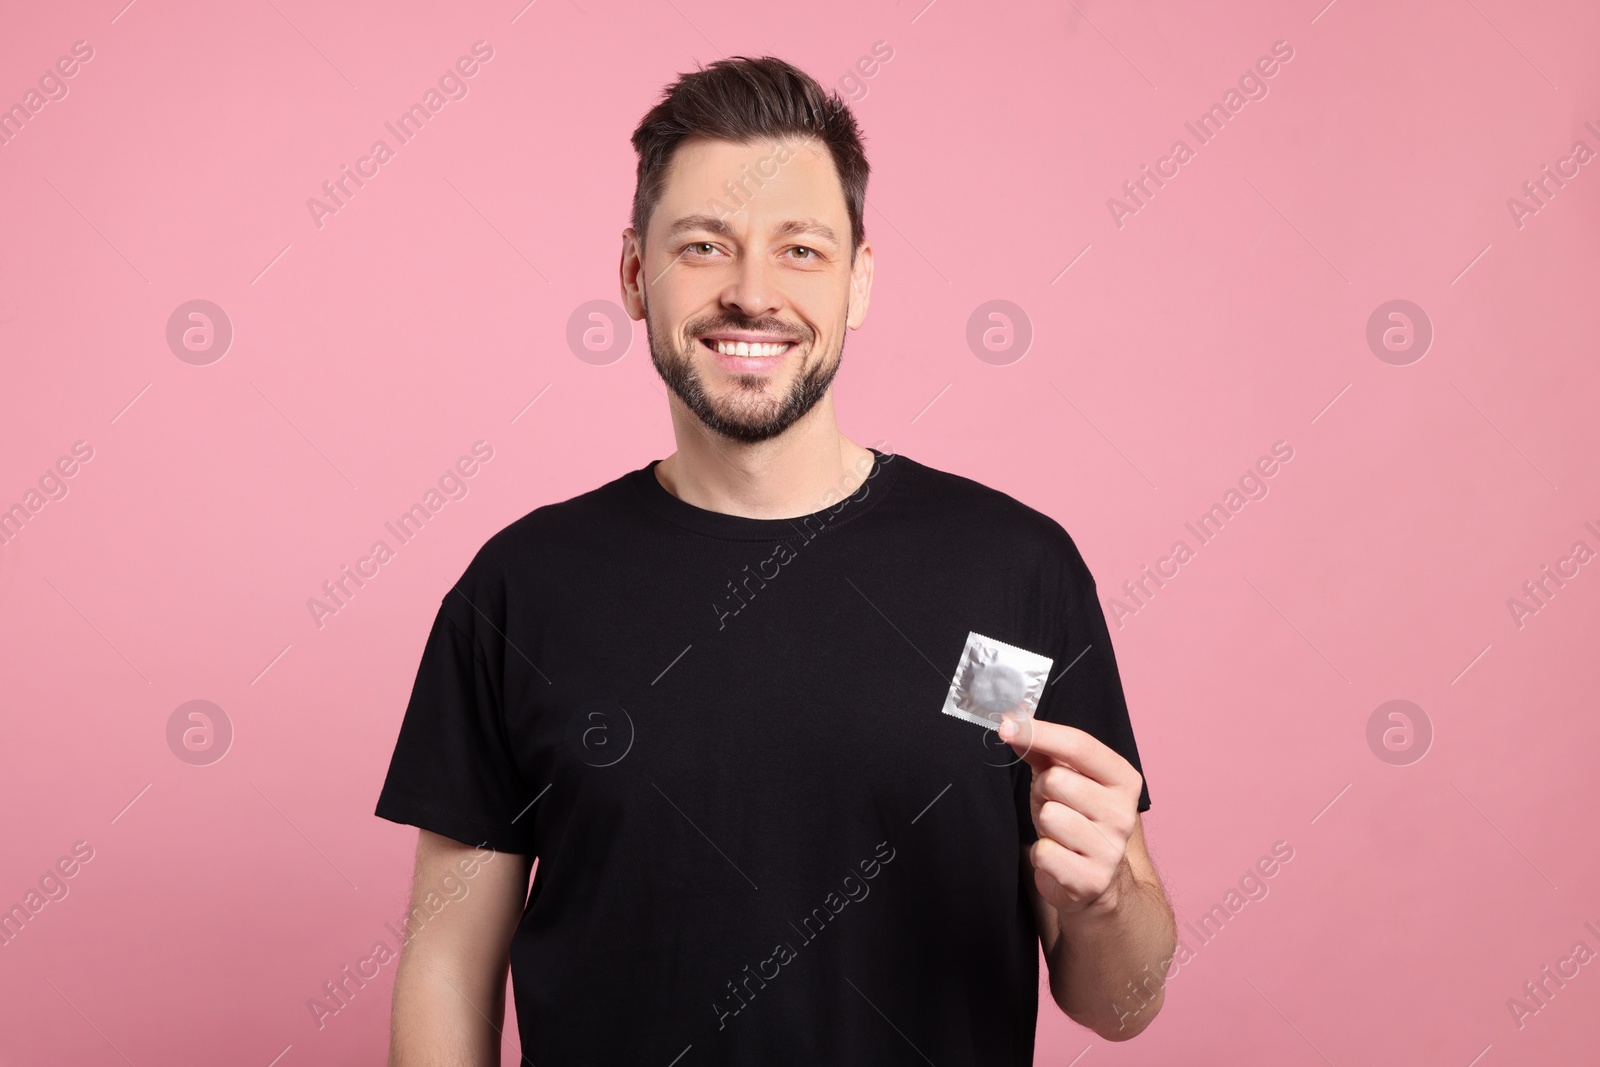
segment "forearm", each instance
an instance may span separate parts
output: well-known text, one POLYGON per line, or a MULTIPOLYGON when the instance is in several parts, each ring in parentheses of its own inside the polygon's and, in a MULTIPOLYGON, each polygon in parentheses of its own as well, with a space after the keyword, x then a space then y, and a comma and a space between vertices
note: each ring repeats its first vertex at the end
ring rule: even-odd
POLYGON ((498 968, 498 980, 482 968, 456 967, 415 941, 402 954, 394 989, 389 1067, 499 1067, 505 996, 505 967, 498 968))
POLYGON ((1113 903, 1060 916, 1050 967, 1052 995, 1064 1013, 1109 1041, 1127 1040, 1141 1032, 1159 1011, 1164 998, 1164 968, 1170 961, 1176 940, 1175 919, 1160 886, 1138 880, 1125 860, 1120 870, 1113 903))
POLYGON ((473 847, 426 830, 420 830, 410 910, 404 921, 407 933, 397 971, 393 999, 389 1067, 499 1067, 510 945, 527 896, 532 857, 473 847))

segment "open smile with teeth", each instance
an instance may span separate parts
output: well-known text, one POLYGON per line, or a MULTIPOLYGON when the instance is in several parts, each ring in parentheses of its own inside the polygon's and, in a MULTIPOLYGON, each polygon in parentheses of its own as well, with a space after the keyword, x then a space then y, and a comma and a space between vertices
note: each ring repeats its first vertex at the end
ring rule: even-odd
POLYGON ((761 343, 736 342, 707 339, 702 339, 702 343, 723 355, 750 358, 762 358, 780 355, 793 347, 793 342, 761 343))

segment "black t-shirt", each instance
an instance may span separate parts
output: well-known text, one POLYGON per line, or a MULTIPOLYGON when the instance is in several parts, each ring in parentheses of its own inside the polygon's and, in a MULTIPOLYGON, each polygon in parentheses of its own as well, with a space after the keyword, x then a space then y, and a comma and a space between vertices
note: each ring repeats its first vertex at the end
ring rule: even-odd
POLYGON ((1139 758, 1096 585, 1071 538, 1055 520, 977 482, 876 450, 870 475, 850 497, 799 519, 755 519, 704 510, 671 496, 647 466, 573 499, 539 508, 490 538, 443 601, 427 642, 376 813, 471 844, 538 857, 530 895, 510 949, 514 995, 524 1054, 541 1067, 587 1064, 1031 1065, 1038 1000, 1038 938, 1028 896, 1029 768, 993 731, 941 711, 969 631, 1053 658, 1037 717, 1086 729, 1139 767, 1139 758))

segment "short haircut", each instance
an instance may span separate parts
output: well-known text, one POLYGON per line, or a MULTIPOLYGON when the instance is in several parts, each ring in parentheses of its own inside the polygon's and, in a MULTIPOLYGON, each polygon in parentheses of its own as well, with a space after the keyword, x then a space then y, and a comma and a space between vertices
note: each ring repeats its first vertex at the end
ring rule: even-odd
POLYGON ((809 75, 779 58, 737 56, 716 61, 691 74, 683 74, 665 90, 661 101, 644 116, 630 139, 639 157, 631 223, 642 245, 651 216, 660 198, 676 148, 687 138, 704 137, 744 144, 812 137, 827 147, 840 180, 851 227, 851 263, 865 235, 863 212, 869 169, 859 128, 846 102, 836 93, 827 92, 809 75))

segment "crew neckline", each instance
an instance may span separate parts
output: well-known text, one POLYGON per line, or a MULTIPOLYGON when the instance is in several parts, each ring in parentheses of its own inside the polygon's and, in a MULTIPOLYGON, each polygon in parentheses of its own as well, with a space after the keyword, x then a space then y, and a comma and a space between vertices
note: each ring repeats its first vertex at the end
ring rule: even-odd
POLYGON ((788 518, 757 518, 713 511, 690 504, 673 495, 655 475, 658 459, 631 473, 629 479, 642 503, 654 513, 672 523, 703 535, 724 540, 769 541, 788 539, 808 539, 820 529, 834 529, 865 512, 892 486, 904 458, 869 447, 875 459, 866 478, 850 497, 809 514, 788 518))

